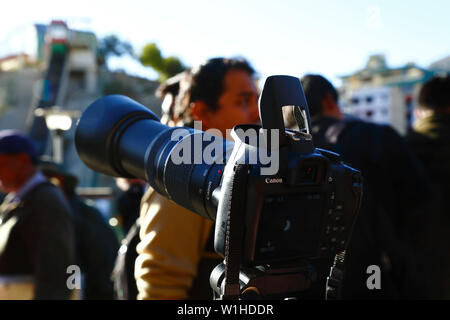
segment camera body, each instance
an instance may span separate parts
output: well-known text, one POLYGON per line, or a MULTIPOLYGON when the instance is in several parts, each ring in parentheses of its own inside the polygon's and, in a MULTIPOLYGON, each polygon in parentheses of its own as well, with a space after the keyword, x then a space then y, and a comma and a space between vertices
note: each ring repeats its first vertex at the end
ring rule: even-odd
MULTIPOLYGON (((291 131, 287 131, 288 136, 284 145, 279 150, 279 169, 276 175, 261 175, 261 163, 249 165, 246 193, 242 196, 245 200, 245 207, 241 208, 244 218, 244 235, 242 241, 242 263, 247 266, 268 265, 272 266, 291 264, 296 261, 321 258, 333 258, 337 253, 345 250, 358 209, 362 188, 360 172, 344 164, 336 153, 314 148, 310 137, 291 131)), ((258 148, 248 143, 235 132, 242 127, 237 125, 232 134, 235 141, 234 148, 225 168, 216 218, 215 237, 215 251, 225 256, 226 233, 231 194, 231 186, 235 172, 233 168, 236 163, 248 163, 252 153, 258 152, 258 148)), ((254 132, 260 128, 253 126, 254 132)))

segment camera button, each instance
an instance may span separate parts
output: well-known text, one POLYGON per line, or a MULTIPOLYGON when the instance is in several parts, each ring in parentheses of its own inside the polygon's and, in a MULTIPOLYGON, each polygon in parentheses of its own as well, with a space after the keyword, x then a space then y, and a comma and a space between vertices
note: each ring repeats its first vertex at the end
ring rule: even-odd
POLYGON ((334 210, 343 210, 344 206, 343 202, 341 201, 336 201, 335 204, 334 208, 336 209, 334 210))

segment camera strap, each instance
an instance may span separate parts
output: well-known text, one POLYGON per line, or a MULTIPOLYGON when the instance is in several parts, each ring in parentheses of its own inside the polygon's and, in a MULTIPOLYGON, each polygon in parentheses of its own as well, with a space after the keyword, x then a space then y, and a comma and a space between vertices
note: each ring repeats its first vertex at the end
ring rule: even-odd
POLYGON ((248 175, 251 166, 247 164, 237 164, 234 168, 234 173, 231 185, 231 193, 229 209, 228 213, 225 250, 225 285, 222 299, 227 300, 235 300, 239 299, 240 293, 240 283, 239 279, 241 259, 241 247, 244 231, 244 222, 246 203, 248 175))
POLYGON ((329 276, 327 278, 326 287, 325 300, 336 300, 340 299, 342 291, 342 287, 344 274, 344 263, 346 251, 344 250, 336 255, 335 257, 333 266, 331 267, 329 276))

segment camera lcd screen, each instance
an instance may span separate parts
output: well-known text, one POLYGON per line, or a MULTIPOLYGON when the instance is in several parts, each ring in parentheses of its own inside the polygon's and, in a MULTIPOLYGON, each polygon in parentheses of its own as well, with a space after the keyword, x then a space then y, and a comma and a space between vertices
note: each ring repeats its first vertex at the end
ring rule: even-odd
POLYGON ((297 258, 314 256, 317 250, 320 234, 322 207, 322 198, 320 193, 309 193, 305 194, 285 195, 277 195, 265 197, 261 214, 256 242, 255 259, 259 261, 282 261, 297 258))

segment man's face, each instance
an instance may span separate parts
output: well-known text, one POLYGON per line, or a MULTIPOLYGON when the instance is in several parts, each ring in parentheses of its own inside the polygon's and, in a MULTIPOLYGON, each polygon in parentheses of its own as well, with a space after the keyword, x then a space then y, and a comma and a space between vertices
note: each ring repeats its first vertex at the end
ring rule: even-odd
POLYGON ((253 124, 259 122, 258 103, 258 93, 253 79, 247 71, 231 69, 227 72, 224 79, 224 90, 218 101, 218 108, 210 114, 208 126, 219 129, 225 137, 226 130, 231 129, 238 124, 253 124))
POLYGON ((16 192, 20 187, 19 182, 20 184, 20 178, 19 178, 21 170, 23 166, 23 161, 21 155, 16 155, 2 154, 0 157, 0 189, 3 193, 16 192))

